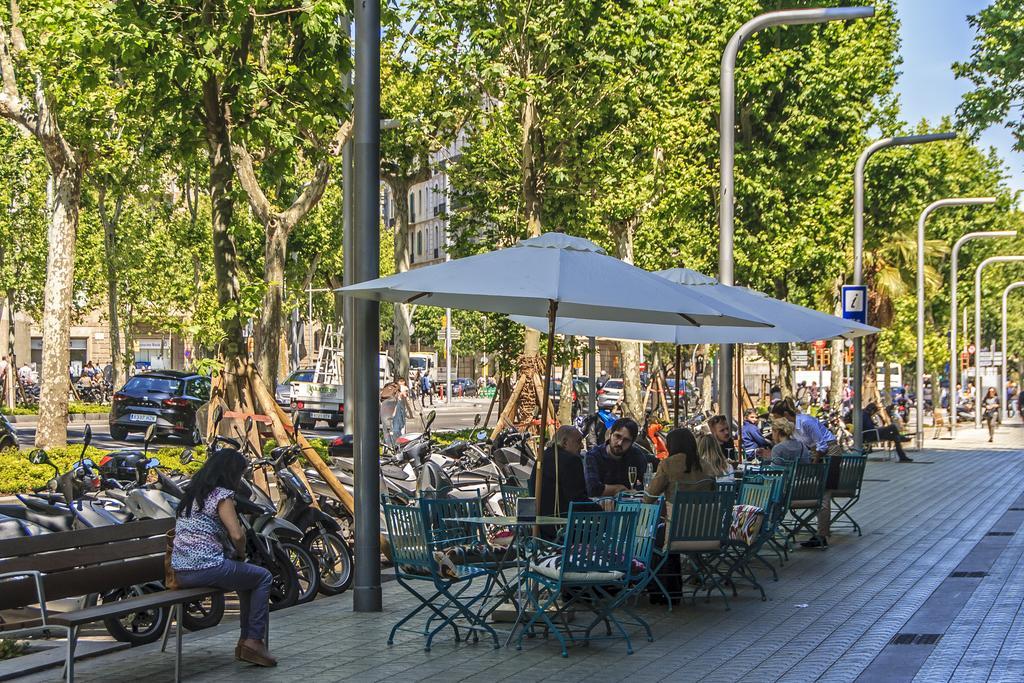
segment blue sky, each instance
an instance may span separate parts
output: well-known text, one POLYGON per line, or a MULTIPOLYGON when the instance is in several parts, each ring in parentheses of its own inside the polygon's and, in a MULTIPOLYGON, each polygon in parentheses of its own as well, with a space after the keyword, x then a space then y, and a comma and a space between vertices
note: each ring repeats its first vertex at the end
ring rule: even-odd
MULTIPOLYGON (((953 62, 966 60, 970 54, 975 32, 967 21, 967 16, 977 12, 990 4, 990 0, 897 0, 897 10, 901 23, 901 52, 903 60, 898 86, 905 120, 914 125, 923 117, 934 123, 944 115, 954 115, 963 93, 969 89, 969 81, 955 79, 950 68, 953 62)), ((994 126, 982 135, 980 142, 985 147, 995 147, 1004 161, 1010 176, 1008 183, 1015 190, 1024 189, 1024 154, 1012 150, 1013 141, 1009 131, 1000 126, 994 126)))

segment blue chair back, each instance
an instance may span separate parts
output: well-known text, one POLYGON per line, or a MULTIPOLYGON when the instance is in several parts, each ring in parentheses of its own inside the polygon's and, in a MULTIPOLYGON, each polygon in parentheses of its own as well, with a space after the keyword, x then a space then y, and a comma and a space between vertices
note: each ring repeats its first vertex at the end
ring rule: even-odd
POLYGON ((746 475, 742 482, 737 504, 744 505, 751 505, 759 508, 768 513, 772 504, 777 504, 781 496, 783 482, 781 477, 768 477, 761 475, 746 475))
POLYGON ((634 501, 622 501, 617 503, 616 510, 621 511, 633 511, 637 513, 637 522, 635 534, 633 555, 635 560, 641 563, 646 567, 650 567, 656 541, 657 531, 660 520, 660 513, 663 502, 663 497, 659 496, 657 502, 648 504, 634 501))
POLYGON ((817 500, 820 504, 825 488, 828 463, 798 463, 794 470, 789 502, 800 501, 817 500))
POLYGON ((520 497, 529 497, 531 494, 528 488, 509 485, 500 485, 500 491, 502 503, 502 507, 506 515, 513 516, 517 515, 517 502, 520 497))
POLYGON ((456 518, 477 517, 483 516, 483 500, 478 497, 461 499, 449 498, 428 498, 420 498, 419 504, 424 520, 428 543, 432 549, 442 549, 447 547, 486 543, 486 537, 483 525, 452 521, 456 518))
POLYGON ((392 559, 397 573, 419 573, 433 574, 436 567, 428 541, 422 512, 419 508, 386 504, 384 508, 385 518, 392 554, 392 559))
POLYGON ((866 456, 854 453, 840 455, 838 479, 835 489, 836 493, 839 497, 859 497, 861 489, 867 460, 866 456))
POLYGON ((620 572, 624 578, 629 575, 632 565, 638 513, 634 511, 584 512, 570 509, 566 525, 564 545, 560 570, 560 579, 565 580, 566 574, 583 574, 595 572, 620 572))
POLYGON ((665 537, 666 547, 677 542, 719 541, 726 538, 732 513, 732 509, 735 498, 732 491, 699 492, 695 491, 678 491, 674 497, 669 529, 665 537))

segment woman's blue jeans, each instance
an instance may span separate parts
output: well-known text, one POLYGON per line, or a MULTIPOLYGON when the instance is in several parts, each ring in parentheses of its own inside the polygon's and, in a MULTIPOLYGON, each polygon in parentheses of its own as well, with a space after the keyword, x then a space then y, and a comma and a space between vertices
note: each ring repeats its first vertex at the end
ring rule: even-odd
POLYGON ((266 568, 225 558, 221 565, 205 569, 181 571, 176 572, 179 584, 183 588, 209 586, 237 592, 239 598, 241 639, 265 640, 269 617, 269 597, 272 581, 272 575, 266 568))

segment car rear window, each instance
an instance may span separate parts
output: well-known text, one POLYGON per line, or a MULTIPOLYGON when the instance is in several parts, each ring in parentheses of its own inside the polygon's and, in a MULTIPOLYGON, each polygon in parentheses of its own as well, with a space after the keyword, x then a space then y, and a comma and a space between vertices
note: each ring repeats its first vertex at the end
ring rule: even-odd
POLYGON ((129 380, 123 388, 127 391, 143 393, 148 392, 176 395, 181 393, 182 384, 181 380, 171 378, 137 375, 129 380))
POLYGON ((609 380, 604 384, 603 388, 608 389, 621 389, 623 386, 623 380, 609 380))

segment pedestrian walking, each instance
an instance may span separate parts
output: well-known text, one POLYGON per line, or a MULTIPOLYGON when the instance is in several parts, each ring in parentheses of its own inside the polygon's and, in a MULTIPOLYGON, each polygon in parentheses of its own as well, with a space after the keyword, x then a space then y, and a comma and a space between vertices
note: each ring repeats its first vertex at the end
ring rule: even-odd
POLYGON ((998 394, 995 387, 989 387, 982 401, 981 408, 983 411, 983 420, 987 426, 989 434, 989 443, 993 442, 996 425, 999 419, 1000 401, 998 394))
POLYGON ((426 402, 429 397, 430 405, 434 405, 432 390, 432 383, 429 370, 425 371, 420 379, 421 403, 421 408, 426 408, 426 402))

